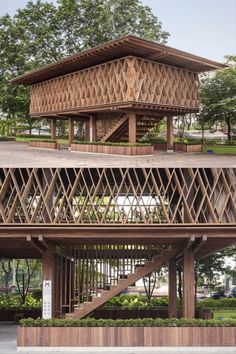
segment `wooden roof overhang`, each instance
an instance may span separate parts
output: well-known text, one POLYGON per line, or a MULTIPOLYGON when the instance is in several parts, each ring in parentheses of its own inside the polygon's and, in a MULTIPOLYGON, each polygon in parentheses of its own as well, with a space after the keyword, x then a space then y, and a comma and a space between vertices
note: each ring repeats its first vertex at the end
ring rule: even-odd
POLYGON ((236 244, 236 224, 206 225, 197 225, 193 226, 185 223, 185 225, 142 225, 134 226, 130 225, 102 226, 97 225, 91 226, 67 226, 43 225, 32 226, 8 225, 0 226, 0 257, 19 258, 23 257, 36 258, 41 258, 40 250, 48 242, 55 246, 64 247, 79 244, 158 244, 168 246, 184 248, 190 242, 195 249, 196 258, 203 258, 224 248, 236 244), (42 240, 47 241, 42 244, 42 240))
POLYGON ((128 35, 117 39, 68 57, 29 72, 15 78, 10 83, 15 84, 32 85, 41 82, 63 75, 91 67, 113 60, 125 57, 130 55, 188 70, 193 72, 200 73, 227 67, 226 65, 192 54, 151 41, 145 40, 132 35, 128 35))

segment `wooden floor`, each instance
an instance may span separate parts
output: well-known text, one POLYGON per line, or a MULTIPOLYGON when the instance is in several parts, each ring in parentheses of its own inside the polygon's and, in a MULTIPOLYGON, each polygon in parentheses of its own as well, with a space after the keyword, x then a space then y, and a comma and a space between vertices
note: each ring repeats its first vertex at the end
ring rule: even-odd
POLYGON ((29 148, 27 143, 7 142, 0 142, 0 167, 73 167, 150 167, 236 167, 236 156, 207 154, 199 153, 195 154, 175 153, 155 152, 153 156, 142 156, 138 157, 130 156, 120 156, 71 152, 67 150, 52 150, 29 148))

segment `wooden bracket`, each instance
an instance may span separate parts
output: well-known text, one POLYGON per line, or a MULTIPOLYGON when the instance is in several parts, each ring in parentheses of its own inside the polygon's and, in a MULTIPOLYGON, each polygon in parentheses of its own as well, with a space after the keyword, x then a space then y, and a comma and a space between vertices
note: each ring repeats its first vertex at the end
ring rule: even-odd
POLYGON ((45 238, 43 235, 39 235, 38 237, 38 241, 48 250, 55 251, 55 246, 56 245, 52 244, 52 242, 46 239, 45 238))
POLYGON ((31 243, 34 248, 38 250, 41 254, 43 254, 45 250, 37 241, 38 240, 33 239, 31 235, 27 235, 26 238, 27 241, 31 243))
POLYGON ((192 248, 194 254, 196 254, 200 248, 204 245, 207 240, 207 236, 205 235, 203 235, 200 239, 199 238, 193 246, 193 250, 192 248))

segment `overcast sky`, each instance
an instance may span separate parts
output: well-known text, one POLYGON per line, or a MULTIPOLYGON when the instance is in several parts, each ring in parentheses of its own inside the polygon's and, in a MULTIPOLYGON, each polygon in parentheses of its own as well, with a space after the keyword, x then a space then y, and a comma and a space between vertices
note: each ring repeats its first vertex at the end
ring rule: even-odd
MULTIPOLYGON (((236 0, 142 0, 143 4, 150 6, 153 12, 163 24, 163 29, 168 31, 171 35, 168 42, 169 45, 174 47, 218 61, 223 61, 225 55, 232 54, 236 54, 236 0)), ((12 15, 17 9, 25 6, 28 0, 0 0, 0 14, 2 15, 7 12, 12 15)), ((56 3, 56 0, 49 1, 56 3)))

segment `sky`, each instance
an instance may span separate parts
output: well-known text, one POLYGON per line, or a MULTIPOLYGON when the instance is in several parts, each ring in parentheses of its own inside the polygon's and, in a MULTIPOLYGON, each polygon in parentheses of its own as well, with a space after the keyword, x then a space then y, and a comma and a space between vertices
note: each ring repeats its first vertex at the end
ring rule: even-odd
MULTIPOLYGON (((163 24, 163 29, 169 32, 171 35, 168 41, 168 45, 198 55, 214 60, 223 62, 225 55, 236 54, 236 0, 142 0, 142 3, 149 6, 153 12, 163 24)), ((28 0, 0 0, 0 16, 7 12, 12 16, 17 9, 25 6, 28 0)), ((49 0, 47 1, 56 3, 56 0, 49 0)))

